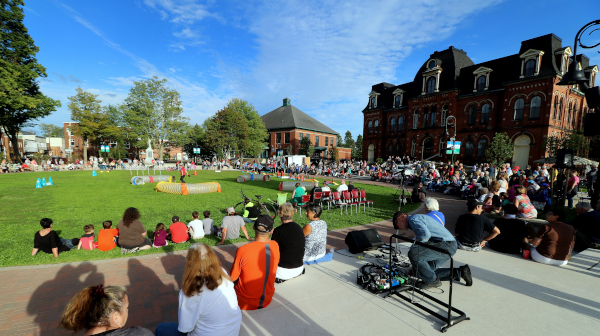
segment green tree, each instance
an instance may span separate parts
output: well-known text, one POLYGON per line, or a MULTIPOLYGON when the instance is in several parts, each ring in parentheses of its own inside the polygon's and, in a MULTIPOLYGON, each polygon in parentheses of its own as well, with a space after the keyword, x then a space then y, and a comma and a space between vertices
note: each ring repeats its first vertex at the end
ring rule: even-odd
POLYGON ((240 148, 243 154, 255 157, 259 155, 263 150, 266 143, 265 139, 267 139, 268 133, 264 124, 260 116, 253 106, 253 105, 246 101, 236 98, 229 101, 226 107, 232 110, 233 112, 241 114, 245 119, 248 129, 248 135, 243 148, 240 148))
POLYGON ((353 152, 354 150, 355 142, 350 131, 346 131, 344 138, 344 146, 338 145, 338 147, 342 147, 351 148, 353 152))
POLYGON ((204 124, 204 136, 205 142, 212 151, 216 152, 219 159, 233 157, 236 151, 247 148, 248 134, 248 126, 242 114, 238 113, 227 107, 219 111, 211 118, 206 120, 204 124))
POLYGON ((357 137, 355 144, 354 149, 352 153, 352 158, 355 159, 362 160, 362 155, 363 139, 362 135, 359 134, 357 137))
POLYGON ((205 130, 201 125, 196 124, 188 129, 185 143, 183 147, 183 151, 188 154, 189 157, 194 157, 198 156, 203 157, 208 157, 213 155, 214 151, 210 149, 206 143, 205 130), (193 150, 195 148, 200 148, 200 154, 195 154, 193 150))
POLYGON ((511 142, 509 136, 505 133, 496 133, 492 141, 486 150, 486 157, 490 164, 496 168, 505 163, 509 159, 513 156, 514 150, 514 146, 511 142))
POLYGON ((549 136, 545 138, 542 144, 543 148, 547 151, 550 157, 556 157, 558 149, 573 149, 576 155, 583 156, 590 148, 589 139, 584 136, 578 132, 574 132, 572 133, 568 133, 561 136, 549 136))
POLYGON ((310 158, 314 153, 315 149, 313 145, 308 136, 304 136, 300 142, 300 154, 302 154, 310 158))
POLYGON ((38 125, 41 130, 44 137, 64 137, 64 131, 63 127, 58 126, 51 124, 41 123, 38 125))
POLYGON ((83 160, 87 162, 87 148, 86 144, 88 141, 93 143, 97 141, 101 135, 103 126, 107 123, 105 114, 101 105, 101 100, 97 99, 98 96, 88 92, 78 87, 76 90, 76 95, 68 97, 69 101, 68 108, 71 112, 71 119, 79 124, 71 126, 71 132, 83 139, 83 160))
POLYGON ((341 134, 336 134, 337 139, 337 143, 338 147, 345 147, 344 141, 343 140, 341 136, 339 135, 341 134))
POLYGON ((330 146, 327 151, 328 157, 336 162, 339 162, 339 152, 338 147, 332 146, 330 146))
POLYGON ((18 144, 18 134, 23 127, 30 126, 33 121, 51 114, 56 108, 61 106, 60 101, 51 99, 40 92, 37 77, 47 77, 46 70, 37 60, 36 55, 39 50, 32 39, 23 23, 24 15, 22 7, 25 3, 21 0, 2 0, 0 10, 0 126, 11 141, 15 159, 20 161, 20 154, 18 144))
POLYGON ((159 80, 156 76, 149 79, 135 82, 124 102, 123 109, 123 120, 130 133, 130 139, 139 139, 136 147, 142 146, 149 140, 155 145, 159 155, 159 160, 163 159, 164 149, 167 143, 172 146, 183 143, 188 125, 188 118, 182 116, 183 110, 181 106, 180 95, 176 90, 172 90, 165 86, 167 79, 159 80))

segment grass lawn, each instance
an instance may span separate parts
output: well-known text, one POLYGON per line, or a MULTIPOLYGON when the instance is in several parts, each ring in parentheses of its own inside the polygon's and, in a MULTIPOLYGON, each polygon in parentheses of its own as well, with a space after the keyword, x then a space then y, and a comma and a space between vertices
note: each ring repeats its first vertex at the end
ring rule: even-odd
MULTIPOLYGON (((130 184, 131 174, 127 171, 98 172, 97 177, 92 177, 92 171, 65 171, 49 173, 0 174, 0 222, 2 226, 0 233, 0 266, 30 265, 117 258, 122 257, 119 247, 107 252, 99 251, 75 250, 60 254, 57 260, 41 251, 35 256, 31 256, 34 233, 41 229, 39 222, 41 218, 48 217, 54 221, 54 229, 61 238, 77 238, 84 234, 83 225, 94 224, 96 238, 104 220, 112 220, 115 228, 127 207, 135 207, 140 210, 142 222, 149 231, 154 231, 156 224, 161 222, 168 226, 173 215, 178 215, 185 224, 192 220, 192 211, 210 210, 215 224, 219 225, 227 207, 232 206, 241 201, 240 188, 249 196, 264 195, 263 201, 269 198, 276 201, 280 179, 276 178, 269 182, 260 181, 237 183, 235 179, 241 173, 237 171, 217 173, 210 171, 198 171, 198 175, 186 178, 187 183, 215 181, 221 184, 222 192, 185 196, 155 192, 155 184, 136 186, 130 184), (40 189, 35 188, 36 179, 51 176, 54 184, 40 189)), ((326 221, 330 230, 370 223, 391 218, 397 209, 397 203, 392 202, 393 188, 354 183, 358 187, 364 187, 369 199, 374 201, 374 209, 350 216, 340 216, 339 209, 325 210, 321 218, 326 221)), ((187 249, 192 241, 139 252, 136 254, 148 254, 187 249)), ((220 239, 215 236, 208 236, 198 241, 214 246, 220 239)), ((296 215, 295 221, 303 227, 308 221, 304 215, 296 215)), ((408 204, 405 209, 412 212, 419 204, 408 204)), ((246 224, 250 237, 255 236, 250 224, 246 224)), ((246 241, 242 238, 227 243, 246 241)), ((278 218, 275 226, 282 224, 278 218)), ((166 172, 174 175, 178 172, 166 172)))

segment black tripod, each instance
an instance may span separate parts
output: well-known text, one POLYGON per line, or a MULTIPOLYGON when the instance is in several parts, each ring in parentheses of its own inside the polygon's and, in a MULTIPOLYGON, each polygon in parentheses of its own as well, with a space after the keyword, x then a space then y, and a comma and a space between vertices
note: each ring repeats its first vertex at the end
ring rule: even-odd
POLYGON ((401 211, 406 198, 405 187, 405 177, 404 170, 399 171, 400 178, 400 183, 393 196, 392 202, 396 202, 397 201, 399 205, 398 207, 398 211, 401 211))

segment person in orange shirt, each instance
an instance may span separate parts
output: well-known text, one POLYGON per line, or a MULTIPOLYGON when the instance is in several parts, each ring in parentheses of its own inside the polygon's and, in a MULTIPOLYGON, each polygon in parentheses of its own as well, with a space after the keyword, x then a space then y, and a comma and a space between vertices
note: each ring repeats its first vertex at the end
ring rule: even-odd
POLYGON ((279 246, 277 242, 271 240, 270 236, 273 232, 273 228, 274 220, 267 215, 259 215, 254 225, 255 235, 255 241, 242 246, 236 251, 236 255, 230 272, 232 281, 235 283, 235 289, 240 309, 245 310, 254 310, 264 308, 270 304, 275 291, 275 278, 278 264, 280 259, 279 246))
POLYGON ((109 220, 102 223, 104 229, 100 229, 98 236, 98 248, 102 251, 108 251, 116 247, 116 240, 119 234, 119 230, 115 228, 114 230, 112 227, 112 221, 109 220))
POLYGON ((181 243, 186 242, 189 238, 187 227, 184 223, 180 222, 179 216, 172 216, 172 223, 169 228, 170 240, 174 243, 181 243))

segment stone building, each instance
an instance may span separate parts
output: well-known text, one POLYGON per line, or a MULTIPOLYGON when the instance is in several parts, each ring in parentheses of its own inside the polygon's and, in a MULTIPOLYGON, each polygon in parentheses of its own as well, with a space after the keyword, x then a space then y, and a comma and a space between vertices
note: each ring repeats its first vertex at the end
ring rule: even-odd
MULTIPOLYGON (((420 159, 445 160, 446 141, 450 140, 446 132, 446 122, 451 115, 456 119, 456 140, 461 142, 460 154, 454 157, 468 163, 485 161, 485 150, 497 132, 506 132, 514 144, 513 165, 524 166, 547 155, 542 145, 544 138, 550 135, 558 135, 581 129, 584 114, 589 112, 582 92, 577 86, 561 86, 557 85, 567 70, 572 50, 570 46, 563 47, 561 39, 552 33, 521 42, 518 53, 475 65, 465 51, 452 47, 432 54, 417 72, 412 82, 399 85, 384 83, 373 85, 364 112, 363 158, 369 161, 390 156, 410 155, 420 159)), ((594 86, 599 67, 589 64, 589 59, 584 55, 578 55, 577 59, 588 78, 590 86, 594 86)), ((448 127, 448 133, 452 137, 454 127, 448 127)))

